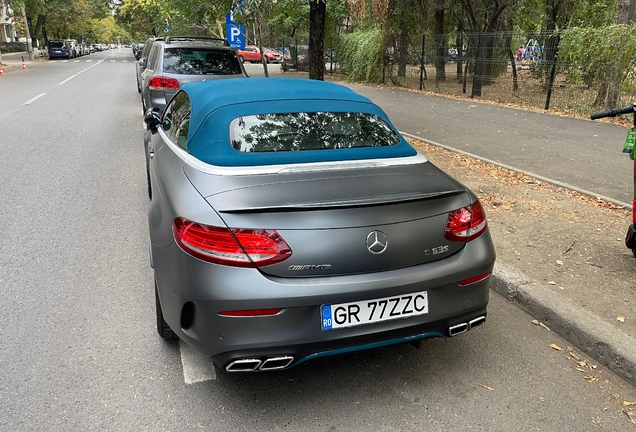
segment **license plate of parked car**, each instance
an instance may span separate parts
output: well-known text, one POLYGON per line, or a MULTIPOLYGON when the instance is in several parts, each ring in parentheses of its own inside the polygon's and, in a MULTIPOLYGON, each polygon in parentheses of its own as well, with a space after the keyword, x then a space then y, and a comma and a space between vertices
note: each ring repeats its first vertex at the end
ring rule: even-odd
POLYGON ((428 299, 426 290, 420 292, 392 297, 388 297, 363 301, 321 306, 321 322, 322 330, 330 330, 374 323, 421 315, 428 313, 428 299))

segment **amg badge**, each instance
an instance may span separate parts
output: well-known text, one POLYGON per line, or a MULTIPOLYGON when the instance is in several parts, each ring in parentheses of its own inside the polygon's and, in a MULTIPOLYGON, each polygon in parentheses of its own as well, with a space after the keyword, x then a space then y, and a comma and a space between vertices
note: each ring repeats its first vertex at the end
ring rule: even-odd
POLYGON ((289 271, 294 271, 313 270, 327 270, 331 269, 331 265, 329 264, 324 264, 320 265, 291 265, 286 269, 289 271))

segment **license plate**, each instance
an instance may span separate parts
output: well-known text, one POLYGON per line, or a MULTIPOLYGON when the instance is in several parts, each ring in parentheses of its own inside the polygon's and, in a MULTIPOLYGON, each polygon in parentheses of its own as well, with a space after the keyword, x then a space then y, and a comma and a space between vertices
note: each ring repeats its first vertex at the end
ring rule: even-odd
POLYGON ((421 315, 428 313, 428 299, 426 291, 391 297, 363 301, 321 306, 321 323, 323 331, 369 324, 421 315))

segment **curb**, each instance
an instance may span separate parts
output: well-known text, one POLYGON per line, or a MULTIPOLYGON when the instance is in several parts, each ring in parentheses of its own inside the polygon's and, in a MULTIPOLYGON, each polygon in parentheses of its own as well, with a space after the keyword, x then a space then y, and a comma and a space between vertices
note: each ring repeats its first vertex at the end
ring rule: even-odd
POLYGON ((636 385, 636 339, 622 333, 603 321, 598 317, 558 296, 535 280, 529 278, 518 270, 496 262, 490 288, 518 305, 535 318, 544 323, 553 331, 569 341, 615 374, 628 381, 631 385, 636 385))

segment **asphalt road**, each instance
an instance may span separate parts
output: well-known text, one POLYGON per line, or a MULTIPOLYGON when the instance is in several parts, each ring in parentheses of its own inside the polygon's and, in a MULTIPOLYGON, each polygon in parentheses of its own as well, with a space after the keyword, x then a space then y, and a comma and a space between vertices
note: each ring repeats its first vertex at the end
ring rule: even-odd
MULTIPOLYGON (((344 431, 437 430, 509 431, 514 430, 632 430, 634 426, 622 411, 622 401, 636 401, 636 390, 603 368, 581 368, 565 353, 568 343, 551 332, 531 323, 531 317, 493 293, 486 325, 449 340, 426 340, 418 351, 409 344, 310 363, 285 372, 235 375, 216 374, 207 361, 174 343, 165 343, 156 335, 152 275, 148 263, 147 202, 142 144, 143 126, 131 52, 123 49, 99 53, 73 61, 43 62, 0 76, 0 214, 2 225, 0 248, 0 407, 0 431, 42 430, 67 431, 80 430, 340 430, 344 431), (564 353, 550 348, 548 344, 561 346, 564 353)), ((261 67, 250 65, 250 73, 257 75, 261 67)), ((444 134, 431 126, 432 138, 444 134)))

